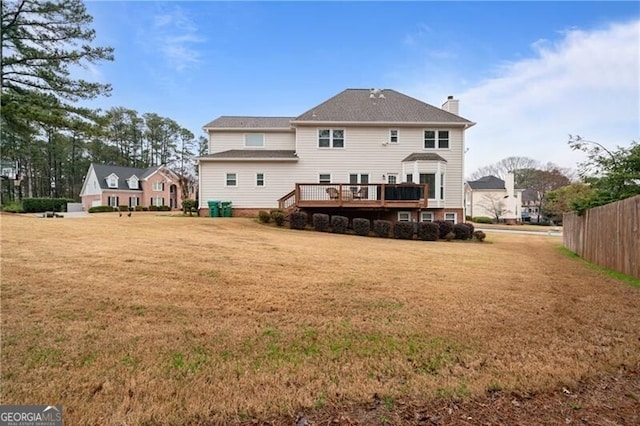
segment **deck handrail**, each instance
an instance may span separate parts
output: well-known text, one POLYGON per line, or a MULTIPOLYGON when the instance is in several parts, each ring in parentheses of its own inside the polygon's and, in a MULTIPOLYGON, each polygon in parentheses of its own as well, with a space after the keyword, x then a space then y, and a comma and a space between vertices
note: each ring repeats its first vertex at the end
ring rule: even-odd
POLYGON ((278 200, 278 204, 280 209, 287 209, 291 207, 296 205, 296 189, 295 189, 290 192, 279 199, 278 200))
POLYGON ((328 207, 332 206, 341 207, 387 207, 410 208, 426 208, 428 201, 428 185, 408 183, 397 184, 373 183, 360 184, 354 183, 295 183, 295 189, 278 200, 280 208, 321 206, 328 207))

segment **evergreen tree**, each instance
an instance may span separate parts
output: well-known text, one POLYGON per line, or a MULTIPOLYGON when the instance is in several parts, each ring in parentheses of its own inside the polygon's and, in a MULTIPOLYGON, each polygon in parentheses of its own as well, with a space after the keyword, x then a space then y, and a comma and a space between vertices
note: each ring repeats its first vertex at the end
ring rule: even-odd
POLYGON ((96 47, 89 45, 95 39, 95 31, 88 26, 93 22, 81 0, 40 1, 36 0, 2 0, 2 19, 0 35, 2 50, 1 64, 2 114, 3 123, 16 128, 34 121, 39 122, 47 117, 44 108, 52 108, 59 111, 61 116, 74 115, 86 116, 86 110, 77 107, 73 102, 109 94, 111 86, 71 77, 73 67, 96 63, 103 60, 113 60, 113 49, 109 47, 96 47))

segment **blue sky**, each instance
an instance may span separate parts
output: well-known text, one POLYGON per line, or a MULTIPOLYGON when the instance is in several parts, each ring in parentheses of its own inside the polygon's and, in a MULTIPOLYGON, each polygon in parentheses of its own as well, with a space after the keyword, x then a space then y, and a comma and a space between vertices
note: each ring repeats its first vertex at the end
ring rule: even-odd
POLYGON ((90 105, 107 109, 116 105, 170 117, 200 137, 202 125, 221 115, 296 116, 346 88, 392 88, 436 106, 440 106, 448 94, 460 99, 461 116, 479 123, 467 132, 467 173, 510 156, 525 156, 571 168, 585 156, 570 151, 567 144, 568 133, 577 134, 612 147, 640 139, 640 2, 188 2, 184 1, 106 2, 88 1, 87 6, 97 32, 96 44, 115 47, 115 62, 95 65, 84 71, 89 78, 113 84, 112 96, 92 101, 90 105))

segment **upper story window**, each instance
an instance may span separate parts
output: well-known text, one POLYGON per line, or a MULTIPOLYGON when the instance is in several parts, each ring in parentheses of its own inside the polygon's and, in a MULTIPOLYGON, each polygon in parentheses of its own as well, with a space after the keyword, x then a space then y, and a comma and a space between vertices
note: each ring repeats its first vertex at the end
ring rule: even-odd
POLYGON ((110 188, 117 188, 118 186, 118 178, 115 174, 111 174, 111 175, 107 177, 107 186, 110 188))
POLYGON ((264 173, 257 173, 256 176, 256 186, 261 187, 265 186, 265 177, 264 173))
POLYGON ((132 176, 127 182, 128 182, 128 185, 129 189, 139 189, 139 182, 137 177, 136 176, 132 176))
POLYGON ((319 174, 319 183, 323 184, 327 184, 331 183, 331 174, 319 174))
POLYGON ((155 191, 163 191, 164 189, 164 183, 162 182, 153 182, 152 185, 152 190, 155 191))
POLYGON ((318 148, 344 148, 344 129, 318 129, 318 148))
POLYGON ((449 130, 424 130, 424 149, 432 149, 436 148, 441 149, 449 149, 449 130))
POLYGON ((389 132, 389 143, 392 144, 397 144, 398 142, 398 130, 396 129, 391 129, 389 132))
POLYGON ((264 148, 265 142, 264 134, 260 133, 247 133, 244 135, 245 141, 245 148, 264 148))

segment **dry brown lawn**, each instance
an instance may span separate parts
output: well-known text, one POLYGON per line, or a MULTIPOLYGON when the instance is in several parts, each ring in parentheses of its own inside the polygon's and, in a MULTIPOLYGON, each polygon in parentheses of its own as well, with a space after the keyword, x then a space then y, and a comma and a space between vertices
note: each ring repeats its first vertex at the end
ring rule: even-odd
POLYGON ((552 389, 571 389, 583 381, 624 367, 637 370, 640 364, 640 291, 559 252, 560 238, 528 235, 489 234, 488 243, 406 241, 298 231, 262 225, 250 219, 196 218, 135 214, 131 218, 99 213, 86 219, 42 219, 31 216, 1 216, 2 404, 63 404, 65 424, 219 424, 295 416, 296 411, 311 412, 378 402, 377 422, 392 421, 394 410, 407 402, 443 400, 467 401, 498 393, 526 396, 552 389))

